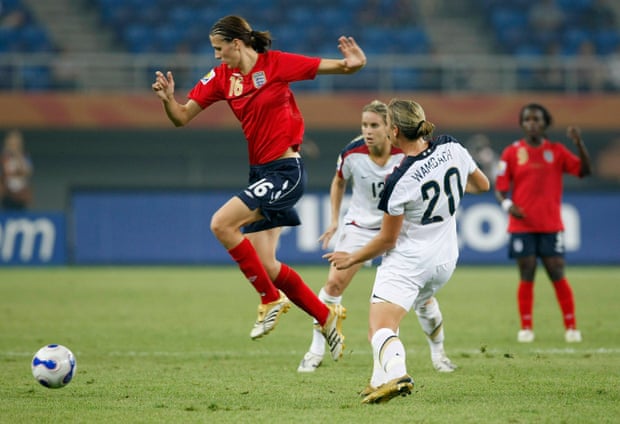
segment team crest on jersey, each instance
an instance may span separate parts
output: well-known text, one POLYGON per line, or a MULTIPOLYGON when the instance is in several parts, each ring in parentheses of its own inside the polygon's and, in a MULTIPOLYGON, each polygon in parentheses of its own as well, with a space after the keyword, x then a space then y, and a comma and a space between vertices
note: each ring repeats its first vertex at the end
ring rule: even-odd
POLYGON ((498 165, 497 166, 497 175, 504 175, 506 171, 507 167, 507 163, 504 161, 499 161, 498 165))
POLYGON ((521 165, 525 164, 528 160, 529 157, 526 149, 524 148, 519 148, 517 152, 517 162, 520 166, 521 165))
POLYGON ((546 162, 551 163, 553 162, 554 158, 553 152, 549 150, 545 150, 543 153, 543 157, 546 162))
POLYGON ((200 79, 200 82, 204 85, 206 85, 209 81, 215 77, 215 71, 216 70, 212 69, 200 79))
POLYGON ((254 86, 258 89, 265 85, 266 81, 267 83, 266 76, 263 70, 252 74, 252 78, 254 86))

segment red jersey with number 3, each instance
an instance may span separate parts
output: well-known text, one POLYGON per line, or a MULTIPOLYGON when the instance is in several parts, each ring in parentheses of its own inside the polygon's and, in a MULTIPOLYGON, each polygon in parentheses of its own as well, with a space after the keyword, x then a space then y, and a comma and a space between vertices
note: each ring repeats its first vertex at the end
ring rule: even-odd
POLYGON ((528 232, 541 233, 550 233, 562 231, 564 227, 561 217, 561 207, 564 173, 580 177, 581 163, 580 158, 571 152, 561 143, 544 140, 540 146, 532 146, 522 139, 509 146, 502 152, 496 183, 496 190, 503 192, 512 192, 511 198, 515 205, 521 208, 525 216, 522 220, 510 215, 508 229, 510 233, 528 232))
POLYGON ((291 146, 297 150, 302 142, 304 131, 304 122, 289 86, 290 82, 315 79, 321 59, 277 51, 269 51, 258 55, 257 63, 248 75, 242 75, 239 69, 222 64, 214 68, 199 81, 187 96, 198 103, 203 109, 220 100, 226 100, 235 115, 240 122, 248 144, 249 159, 250 165, 265 164, 278 158, 291 146))

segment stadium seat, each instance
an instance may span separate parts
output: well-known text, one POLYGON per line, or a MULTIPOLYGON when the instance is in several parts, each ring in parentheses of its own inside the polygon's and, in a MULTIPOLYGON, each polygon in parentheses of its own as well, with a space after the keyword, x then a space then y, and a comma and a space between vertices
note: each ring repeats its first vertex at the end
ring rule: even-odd
POLYGON ((591 6, 593 0, 557 0, 557 4, 565 11, 570 13, 571 12, 580 12, 591 6))
POLYGON ((0 27, 0 52, 6 53, 19 51, 20 47, 20 33, 19 29, 8 28, 0 27))
POLYGON ((430 45, 428 37, 426 33, 422 28, 416 27, 409 27, 407 28, 398 29, 393 32, 394 38, 400 49, 400 53, 411 54, 424 54, 428 53, 430 49, 430 45))
POLYGON ((601 30, 594 32, 593 36, 593 40, 595 44, 596 48, 598 54, 602 55, 606 55, 614 53, 620 46, 620 32, 611 28, 606 30, 601 30))
POLYGON ((185 6, 178 6, 173 9, 169 12, 170 20, 170 24, 180 27, 185 29, 190 27, 196 22, 198 22, 195 9, 185 6))
POLYGON ((24 89, 31 91, 38 91, 50 89, 52 85, 51 73, 48 67, 44 66, 24 66, 21 70, 21 76, 24 89))
POLYGON ((150 51, 154 37, 153 32, 149 26, 138 24, 133 24, 124 29, 122 37, 125 44, 131 53, 144 53, 150 51))
POLYGON ((24 28, 20 29, 20 41, 22 49, 27 52, 49 52, 53 51, 53 47, 51 41, 46 32, 43 28, 35 25, 29 25, 24 28))
POLYGON ((570 55, 576 54, 581 44, 588 41, 593 41, 593 34, 589 31, 585 29, 577 28, 571 28, 564 32, 562 39, 562 48, 565 54, 570 55))
POLYGON ((153 32, 155 40, 154 41, 158 53, 174 53, 177 49, 185 39, 184 37, 185 31, 180 27, 172 25, 158 26, 153 32))

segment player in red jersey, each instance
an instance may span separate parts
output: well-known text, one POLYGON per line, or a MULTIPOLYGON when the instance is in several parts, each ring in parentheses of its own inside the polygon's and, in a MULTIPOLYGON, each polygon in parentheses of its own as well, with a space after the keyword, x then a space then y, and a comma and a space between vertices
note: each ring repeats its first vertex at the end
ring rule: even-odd
POLYGON ((211 104, 222 100, 226 101, 240 122, 248 144, 250 168, 249 185, 221 207, 211 218, 211 230, 233 259, 261 297, 257 320, 250 334, 255 339, 269 333, 275 326, 281 314, 290 309, 289 299, 317 320, 329 344, 333 359, 337 360, 342 354, 344 337, 341 331, 341 323, 345 316, 344 307, 327 307, 292 268, 278 261, 275 254, 282 226, 300 225, 300 221, 294 206, 301 196, 305 187, 306 175, 299 152, 304 132, 304 122, 289 86, 290 82, 314 79, 317 74, 353 74, 365 66, 366 60, 364 52, 351 37, 340 37, 337 43, 343 59, 324 59, 271 50, 271 37, 268 31, 254 31, 244 18, 237 16, 226 16, 217 21, 211 28, 209 36, 216 60, 223 62, 203 77, 189 93, 187 102, 183 104, 176 102, 174 94, 175 81, 171 72, 163 73, 158 70, 152 88, 161 100, 168 118, 177 126, 184 126, 211 104))
POLYGON ((581 333, 576 327, 574 300, 572 289, 565 275, 563 232, 564 228, 561 216, 562 180, 565 173, 581 178, 591 174, 590 159, 577 127, 568 127, 567 135, 577 147, 579 157, 572 153, 562 144, 548 140, 544 131, 552 124, 552 118, 547 109, 538 104, 528 104, 521 109, 519 116, 520 125, 524 132, 524 138, 513 143, 503 151, 496 180, 496 197, 502 207, 509 215, 508 231, 510 235, 509 256, 517 260, 520 276, 520 281, 517 294, 521 325, 518 335, 518 342, 532 342, 534 338, 532 319, 533 305, 533 286, 538 257, 540 258, 553 285, 559 305, 562 311, 565 328, 565 341, 570 342, 581 342, 581 333), (511 198, 506 197, 511 191, 511 198))

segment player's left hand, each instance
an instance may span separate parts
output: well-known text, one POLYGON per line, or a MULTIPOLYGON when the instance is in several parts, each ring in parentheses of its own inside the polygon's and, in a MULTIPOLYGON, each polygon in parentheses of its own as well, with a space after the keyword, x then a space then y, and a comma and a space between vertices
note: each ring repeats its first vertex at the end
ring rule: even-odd
POLYGON ((343 56, 346 68, 352 73, 358 71, 366 65, 367 60, 365 54, 361 48, 352 37, 341 36, 338 41, 339 41, 338 47, 343 56))
POLYGON ((581 137, 581 133, 580 128, 572 126, 567 127, 567 136, 573 141, 575 145, 577 145, 582 142, 581 137))
POLYGON ((323 258, 327 259, 330 263, 333 266, 340 270, 348 268, 355 264, 351 254, 347 252, 338 251, 324 254, 323 258))

